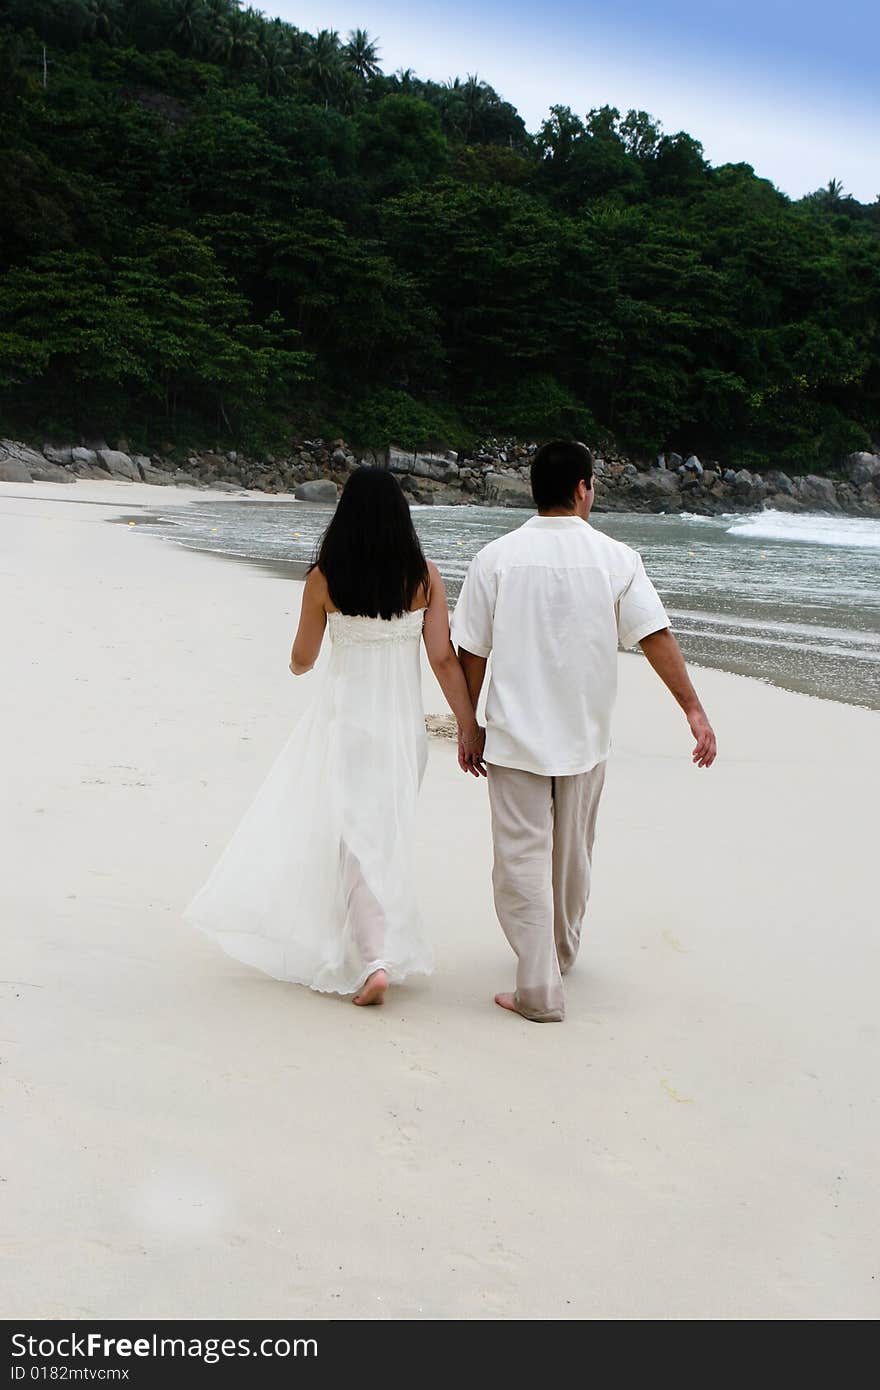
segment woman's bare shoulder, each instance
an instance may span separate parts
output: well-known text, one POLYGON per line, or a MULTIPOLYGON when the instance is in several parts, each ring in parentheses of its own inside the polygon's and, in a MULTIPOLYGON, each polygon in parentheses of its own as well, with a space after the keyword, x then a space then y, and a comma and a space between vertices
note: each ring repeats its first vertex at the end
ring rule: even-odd
POLYGON ((445 602, 445 585, 437 565, 428 559, 427 564, 429 579, 425 597, 428 605, 435 600, 441 600, 445 602))
POLYGON ((425 560, 428 574, 428 580, 420 584, 413 598, 411 605, 411 611, 419 611, 430 607, 433 595, 442 590, 443 582, 436 564, 430 560, 425 560))
POLYGON ((306 593, 313 602, 322 603, 325 608, 332 610, 333 606, 329 593, 326 577, 319 567, 315 565, 308 571, 305 582, 306 593))

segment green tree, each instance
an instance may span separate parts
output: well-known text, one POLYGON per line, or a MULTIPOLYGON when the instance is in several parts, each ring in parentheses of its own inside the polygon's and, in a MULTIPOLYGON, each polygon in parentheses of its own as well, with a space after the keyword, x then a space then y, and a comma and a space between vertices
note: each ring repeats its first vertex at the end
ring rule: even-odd
POLYGON ((303 66, 303 71, 316 95, 326 106, 340 90, 345 70, 339 36, 335 30, 321 30, 309 43, 306 50, 303 66))
POLYGON ((402 94, 386 96, 360 113, 356 122, 361 144, 361 171, 379 197, 428 183, 446 169, 449 156, 448 143, 442 133, 437 113, 424 102, 416 98, 402 94))
POLYGON ((249 318, 246 304, 223 275, 209 248, 187 233, 165 234, 158 240, 145 228, 132 256, 122 256, 107 264, 86 252, 54 252, 9 272, 0 282, 0 404, 7 409, 27 405, 63 415, 70 427, 89 427, 109 416, 146 430, 152 424, 173 431, 182 418, 204 421, 214 431, 241 432, 247 411, 288 404, 296 387, 312 370, 309 356, 292 346, 292 337, 276 318, 260 325, 249 318), (51 327, 45 332, 47 307, 51 305, 51 327))
POLYGON ((205 47, 209 32, 208 27, 209 14, 204 0, 169 0, 170 38, 185 53, 193 53, 205 47))
POLYGON ((235 0, 2 0, 0 7, 0 239, 3 426, 37 434, 61 418, 103 429, 198 438, 199 431, 282 433, 292 413, 317 429, 403 430, 413 439, 465 437, 474 431, 611 433, 623 447, 695 449, 726 461, 819 469, 880 438, 880 201, 861 204, 836 180, 794 204, 746 164, 712 167, 692 134, 666 134, 648 111, 554 106, 535 135, 481 75, 430 82, 409 69, 386 75, 367 31, 307 33, 235 0))
POLYGON ((377 76, 380 71, 378 50, 376 41, 370 38, 369 34, 364 29, 357 29, 350 32, 348 41, 343 50, 343 58, 346 67, 360 80, 366 82, 377 76))

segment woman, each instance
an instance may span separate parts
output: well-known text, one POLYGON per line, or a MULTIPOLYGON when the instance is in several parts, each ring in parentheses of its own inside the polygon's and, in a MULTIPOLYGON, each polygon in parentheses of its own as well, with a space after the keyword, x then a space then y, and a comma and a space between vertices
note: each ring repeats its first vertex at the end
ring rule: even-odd
POLYGON ((424 558, 403 493, 393 476, 383 469, 359 468, 349 478, 306 581, 290 667, 295 676, 312 671, 328 626, 333 648, 322 684, 206 884, 187 911, 187 919, 216 938, 229 954, 279 979, 305 984, 316 990, 353 995, 356 1005, 382 1004, 389 982, 432 970, 432 954, 418 918, 414 876, 414 836, 417 796, 426 763, 427 745, 420 682, 420 640, 458 724, 464 759, 475 773, 480 765, 481 737, 462 671, 451 645, 445 589, 437 568, 424 558))

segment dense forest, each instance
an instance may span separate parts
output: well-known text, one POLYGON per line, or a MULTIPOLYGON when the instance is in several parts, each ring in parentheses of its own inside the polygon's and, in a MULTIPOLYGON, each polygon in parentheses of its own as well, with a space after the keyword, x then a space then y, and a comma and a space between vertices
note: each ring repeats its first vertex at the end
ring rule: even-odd
POLYGON ((666 134, 646 112, 554 107, 539 131, 530 134, 515 109, 475 75, 438 85, 405 70, 386 75, 368 32, 308 34, 230 0, 0 0, 0 431, 32 439, 122 435, 140 448, 230 443, 251 450, 279 448, 293 435, 341 433, 359 445, 465 446, 486 434, 538 438, 567 433, 644 454, 667 447, 703 453, 732 464, 820 470, 880 437, 880 201, 860 205, 833 179, 820 191, 795 203, 744 164, 711 167, 690 134, 666 134))

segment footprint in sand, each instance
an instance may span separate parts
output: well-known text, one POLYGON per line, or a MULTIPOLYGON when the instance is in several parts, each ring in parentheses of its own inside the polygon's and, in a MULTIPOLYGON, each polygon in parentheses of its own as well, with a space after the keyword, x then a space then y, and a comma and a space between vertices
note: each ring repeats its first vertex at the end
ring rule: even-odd
POLYGON ((414 1127, 394 1122, 394 1127, 387 1132, 379 1135, 377 1139, 377 1151, 385 1157, 395 1159, 410 1167, 417 1167, 419 1162, 416 1141, 419 1133, 414 1127))

